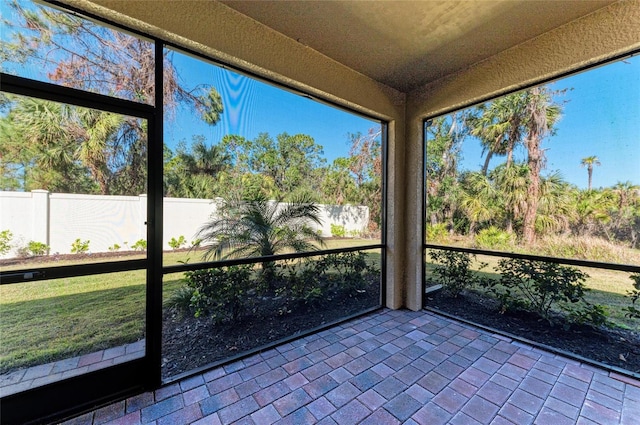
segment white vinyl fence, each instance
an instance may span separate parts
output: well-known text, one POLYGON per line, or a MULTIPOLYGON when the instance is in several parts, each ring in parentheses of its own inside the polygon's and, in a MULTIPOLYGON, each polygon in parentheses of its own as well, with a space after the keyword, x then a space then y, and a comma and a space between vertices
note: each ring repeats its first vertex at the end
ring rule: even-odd
MULTIPOLYGON (((29 192, 12 192, 0 191, 0 231, 9 230, 12 234, 11 251, 0 258, 16 257, 18 249, 25 247, 31 241, 44 243, 50 247, 49 253, 70 253, 72 244, 78 238, 82 241, 89 240, 89 252, 106 252, 117 243, 122 251, 128 249, 138 240, 146 240, 146 218, 147 196, 115 196, 50 193, 44 190, 36 190, 29 192)), ((197 233, 203 224, 216 215, 216 202, 204 199, 163 198, 164 214, 163 249, 170 249, 168 242, 173 238, 185 237, 188 246, 197 239, 197 233)), ((347 234, 357 234, 365 231, 369 218, 369 208, 364 206, 342 206, 320 205, 322 226, 311 225, 324 236, 331 236, 331 225, 342 226, 347 234)))

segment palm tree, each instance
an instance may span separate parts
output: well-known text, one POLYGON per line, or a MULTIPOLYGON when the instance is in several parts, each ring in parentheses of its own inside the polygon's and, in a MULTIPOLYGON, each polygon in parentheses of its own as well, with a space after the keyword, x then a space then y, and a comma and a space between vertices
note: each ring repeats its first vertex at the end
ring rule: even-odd
POLYGON ((527 190, 526 207, 523 223, 523 239, 526 244, 532 244, 535 240, 535 225, 540 195, 540 174, 545 162, 544 151, 541 147, 542 140, 548 135, 553 133, 553 127, 560 118, 561 114, 561 106, 554 102, 552 97, 553 93, 544 86, 531 88, 526 91, 527 101, 524 118, 526 133, 524 143, 527 150, 527 165, 529 169, 530 182, 527 190))
MULTIPOLYGON (((312 223, 322 224, 319 215, 319 207, 311 202, 308 195, 301 195, 292 202, 283 204, 261 197, 247 201, 230 201, 221 207, 220 215, 204 225, 200 230, 198 236, 204 244, 210 244, 204 255, 204 259, 219 259, 261 256, 271 256, 286 250, 297 252, 312 251, 318 249, 314 243, 324 245, 322 238, 308 225, 312 223)), ((275 274, 275 262, 262 262, 264 280, 271 290, 275 274)))
POLYGON ((506 164, 509 168, 513 161, 513 152, 517 144, 521 141, 524 130, 524 124, 523 117, 526 106, 526 92, 520 92, 501 97, 488 104, 482 104, 477 109, 478 115, 471 115, 467 120, 467 125, 471 128, 470 133, 479 138, 483 147, 482 153, 486 155, 484 164, 482 168, 482 174, 487 175, 490 161, 493 155, 507 156, 506 164))
POLYGON ((496 189, 488 178, 480 172, 470 172, 461 177, 462 190, 460 196, 460 207, 467 218, 469 222, 469 235, 474 236, 476 232, 476 228, 478 224, 495 218, 497 214, 496 201, 497 194, 496 189))
POLYGON ((201 136, 196 136, 191 148, 191 152, 182 152, 181 156, 190 174, 206 174, 214 177, 220 172, 227 168, 231 158, 221 145, 215 145, 207 146, 204 140, 201 136))
POLYGON ((520 163, 516 163, 511 166, 503 165, 497 167, 491 172, 490 176, 500 196, 499 202, 503 204, 505 216, 505 230, 509 233, 513 233, 514 222, 521 220, 527 208, 527 190, 531 180, 529 168, 524 164, 520 163))
POLYGON ((581 161, 581 167, 587 167, 588 177, 588 190, 592 190, 592 181, 593 167, 594 165, 598 166, 602 165, 601 164, 598 157, 596 156, 590 156, 583 158, 581 161))

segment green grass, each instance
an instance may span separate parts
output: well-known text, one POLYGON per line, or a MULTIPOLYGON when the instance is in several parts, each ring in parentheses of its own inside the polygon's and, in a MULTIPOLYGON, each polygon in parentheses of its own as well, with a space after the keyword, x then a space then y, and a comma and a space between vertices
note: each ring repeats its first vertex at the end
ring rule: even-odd
MULTIPOLYGON (((132 271, 5 285, 0 285, 0 373, 28 366, 50 362, 137 341, 145 336, 145 271, 132 271)), ((192 263, 201 262, 200 252, 164 252, 163 265, 179 264, 188 260, 192 263)), ((180 274, 171 274, 163 278, 163 299, 167 300, 173 292, 183 285, 180 274)), ((354 239, 328 241, 326 249, 373 244, 377 241, 354 239)), ((36 267, 46 267, 76 264, 80 261, 67 260, 63 261, 39 262, 36 267)), ((24 263, 3 268, 3 271, 25 268, 24 263)), ((81 262, 95 262, 96 258, 87 257, 81 262)), ((114 261, 113 256, 101 260, 114 261)), ((114 259, 133 258, 122 256, 114 259)), ((374 254, 379 262, 379 254, 374 254)))

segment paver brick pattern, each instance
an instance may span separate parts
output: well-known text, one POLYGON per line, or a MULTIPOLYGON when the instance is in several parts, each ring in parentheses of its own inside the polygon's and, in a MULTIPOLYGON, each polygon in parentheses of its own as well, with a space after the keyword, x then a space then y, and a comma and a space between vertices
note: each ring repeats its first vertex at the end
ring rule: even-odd
POLYGON ((415 312, 384 309, 170 385, 107 406, 67 421, 64 425, 79 424, 254 424, 258 425, 279 424, 478 424, 637 424, 640 417, 640 381, 566 358, 424 311, 415 312))

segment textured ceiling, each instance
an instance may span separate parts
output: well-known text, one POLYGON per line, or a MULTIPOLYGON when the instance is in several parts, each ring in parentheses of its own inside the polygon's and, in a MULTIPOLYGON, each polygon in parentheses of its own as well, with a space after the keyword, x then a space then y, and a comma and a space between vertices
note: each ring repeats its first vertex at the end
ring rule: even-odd
POLYGON ((433 0, 411 1, 349 1, 221 0, 224 4, 289 37, 369 77, 401 91, 406 92, 471 65, 610 4, 614 0, 433 0))

